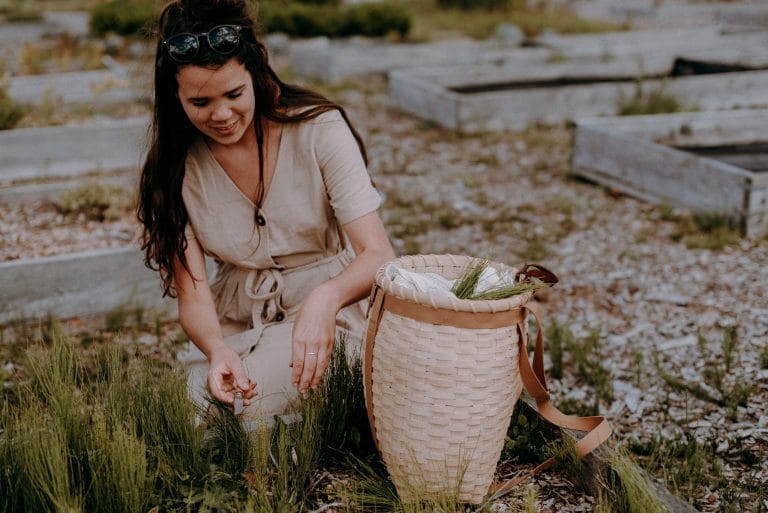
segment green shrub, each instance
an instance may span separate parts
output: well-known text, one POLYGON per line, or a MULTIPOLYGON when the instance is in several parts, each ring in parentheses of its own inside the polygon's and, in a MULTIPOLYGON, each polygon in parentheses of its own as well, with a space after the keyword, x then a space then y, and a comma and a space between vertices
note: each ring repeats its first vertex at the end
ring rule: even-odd
POLYGON ((28 5, 21 0, 13 0, 9 3, 4 5, 0 5, 0 14, 5 22, 14 23, 35 22, 43 19, 43 15, 40 9, 33 6, 28 5))
POLYGON ((115 33, 121 35, 133 35, 145 33, 158 17, 161 5, 155 0, 111 0, 105 3, 97 4, 90 12, 90 28, 92 33, 98 36, 102 36, 108 33, 115 33))
POLYGON ((90 182, 70 191, 63 192, 55 204, 63 214, 83 214, 89 219, 100 221, 113 221, 118 219, 132 207, 132 196, 122 186, 106 185, 96 182, 90 182))
POLYGON ((442 8, 457 8, 465 10, 476 9, 505 9, 510 6, 510 0, 437 0, 438 6, 442 8))
POLYGON ((24 108, 12 100, 8 94, 5 87, 0 83, 0 130, 5 130, 14 128, 17 124, 24 114, 24 108))
POLYGON ((634 95, 630 99, 623 98, 619 99, 618 114, 622 116, 635 115, 643 115, 681 112, 686 109, 677 98, 664 92, 661 87, 648 92, 644 91, 642 81, 637 81, 634 95))
POLYGON ((330 5, 282 4, 268 2, 261 5, 259 12, 263 29, 265 33, 281 32, 294 37, 315 37, 319 36, 338 37, 357 35, 376 37, 394 33, 402 37, 409 31, 411 24, 411 17, 401 5, 383 3, 379 4, 364 4, 342 7, 330 5))
POLYGON ((721 250, 727 246, 738 244, 741 238, 737 219, 730 215, 716 212, 703 212, 680 217, 677 221, 677 229, 672 235, 673 240, 683 240, 689 249, 700 249, 721 250))
POLYGON ((330 6, 292 4, 284 5, 265 4, 260 9, 261 22, 265 33, 281 32, 290 36, 301 37, 315 37, 323 35, 333 37, 337 35, 341 26, 341 22, 338 9, 330 6))
POLYGON ((361 34, 366 36, 375 37, 383 36, 394 33, 402 37, 407 34, 411 26, 411 17, 403 8, 397 5, 384 3, 373 3, 371 4, 361 4, 350 6, 346 11, 344 33, 339 35, 350 35, 361 34))

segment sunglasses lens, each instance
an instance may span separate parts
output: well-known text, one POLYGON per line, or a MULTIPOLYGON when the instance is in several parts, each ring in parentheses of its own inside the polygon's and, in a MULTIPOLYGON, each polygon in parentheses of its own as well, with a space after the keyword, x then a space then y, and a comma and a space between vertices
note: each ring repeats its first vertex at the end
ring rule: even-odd
POLYGON ((239 35, 238 31, 235 27, 227 26, 220 26, 212 29, 208 34, 208 41, 211 48, 218 53, 223 54, 228 54, 232 52, 236 49, 239 42, 239 35))
POLYGON ((167 49, 172 58, 180 62, 188 62, 192 60, 197 53, 199 45, 197 37, 191 34, 180 34, 167 40, 167 49))

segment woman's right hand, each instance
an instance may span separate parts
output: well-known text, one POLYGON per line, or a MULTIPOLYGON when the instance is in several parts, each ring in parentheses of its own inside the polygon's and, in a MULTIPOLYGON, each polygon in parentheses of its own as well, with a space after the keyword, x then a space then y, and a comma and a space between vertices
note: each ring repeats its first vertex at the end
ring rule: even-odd
POLYGON ((244 405, 248 407, 251 398, 257 395, 256 388, 256 383, 251 381, 238 354, 225 344, 212 350, 209 355, 208 387, 212 397, 227 404, 234 404, 235 393, 238 389, 243 392, 244 405))

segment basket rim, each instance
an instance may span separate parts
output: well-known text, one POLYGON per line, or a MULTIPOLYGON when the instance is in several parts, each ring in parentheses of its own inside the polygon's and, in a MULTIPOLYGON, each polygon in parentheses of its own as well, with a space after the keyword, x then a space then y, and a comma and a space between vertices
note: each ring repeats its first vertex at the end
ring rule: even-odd
MULTIPOLYGON (((463 267, 471 261, 479 258, 467 255, 445 254, 420 254, 401 256, 382 265, 376 273, 375 284, 387 294, 393 295, 399 299, 434 308, 462 312, 485 313, 507 312, 521 307, 533 299, 532 291, 507 298, 490 300, 478 300, 460 299, 450 295, 437 295, 419 291, 396 284, 386 275, 385 271, 388 266, 394 265, 403 269, 412 270, 419 268, 435 266, 458 267, 463 267)), ((489 261, 489 265, 499 270, 509 271, 513 273, 518 272, 516 268, 500 262, 489 261)))

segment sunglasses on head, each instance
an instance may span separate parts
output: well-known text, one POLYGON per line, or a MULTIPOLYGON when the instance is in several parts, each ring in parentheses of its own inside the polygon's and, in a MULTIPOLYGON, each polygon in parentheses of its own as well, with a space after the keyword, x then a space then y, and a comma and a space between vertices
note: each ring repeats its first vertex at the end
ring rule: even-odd
POLYGON ((210 49, 218 54, 225 55, 232 53, 237 49, 240 39, 240 34, 242 27, 235 25, 219 25, 206 32, 198 34, 186 33, 177 34, 162 41, 162 45, 167 51, 169 56, 174 60, 181 63, 186 63, 190 62, 197 56, 201 43, 200 41, 204 36, 210 49))

